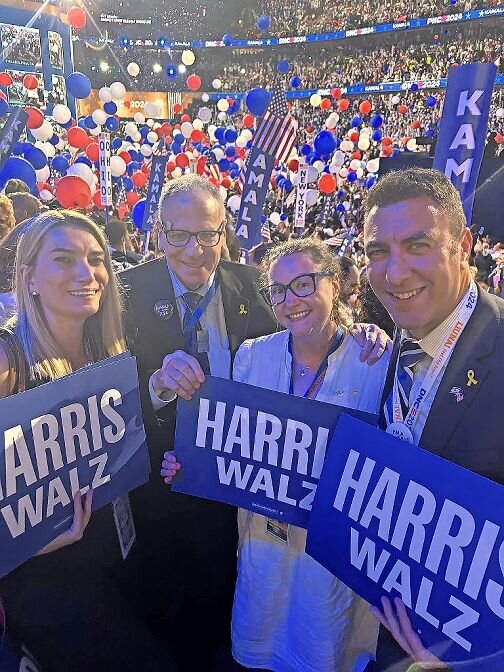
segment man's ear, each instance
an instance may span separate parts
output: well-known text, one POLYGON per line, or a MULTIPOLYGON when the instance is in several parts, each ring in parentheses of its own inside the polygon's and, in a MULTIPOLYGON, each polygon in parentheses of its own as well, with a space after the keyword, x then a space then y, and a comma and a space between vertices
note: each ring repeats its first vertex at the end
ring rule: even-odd
POLYGON ((468 227, 466 227, 463 234, 460 245, 461 245, 462 255, 462 260, 464 263, 468 261, 470 257, 471 251, 472 249, 473 237, 468 227))

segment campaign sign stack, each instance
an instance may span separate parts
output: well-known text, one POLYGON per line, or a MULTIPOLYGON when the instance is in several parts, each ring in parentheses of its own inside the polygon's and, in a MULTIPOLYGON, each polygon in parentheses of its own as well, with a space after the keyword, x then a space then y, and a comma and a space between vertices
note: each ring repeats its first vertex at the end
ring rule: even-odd
POLYGON ((79 491, 83 494, 93 488, 93 510, 98 509, 146 482, 150 471, 150 466, 141 412, 135 359, 126 353, 82 369, 55 381, 0 401, 0 549, 0 577, 5 575, 31 557, 71 525, 73 516, 73 495, 79 491))
POLYGON ((412 625, 426 647, 453 669, 468 672, 502 672, 504 668, 504 530, 503 487, 439 457, 343 414, 330 444, 311 513, 306 551, 370 603, 379 607, 381 597, 400 598, 406 606, 412 625))
POLYGON ((183 468, 174 480, 172 490, 235 505, 307 529, 313 499, 324 461, 327 446, 342 411, 348 412, 364 421, 376 424, 377 419, 374 415, 255 387, 208 376, 205 382, 190 401, 178 400, 175 453, 183 468))

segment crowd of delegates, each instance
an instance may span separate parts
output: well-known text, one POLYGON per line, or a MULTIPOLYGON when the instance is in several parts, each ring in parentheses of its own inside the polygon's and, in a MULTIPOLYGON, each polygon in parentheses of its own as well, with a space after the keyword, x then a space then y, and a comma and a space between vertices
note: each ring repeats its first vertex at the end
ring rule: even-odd
POLYGON ((300 89, 313 89, 394 81, 445 79, 451 65, 475 62, 500 62, 504 46, 501 36, 504 29, 504 20, 500 19, 491 28, 487 23, 473 28, 456 29, 452 27, 447 34, 435 34, 438 39, 434 39, 432 30, 391 36, 371 36, 365 39, 350 39, 330 44, 298 45, 282 52, 263 49, 260 57, 245 55, 235 57, 232 63, 226 65, 217 74, 222 83, 222 90, 235 92, 243 90, 245 79, 247 88, 269 85, 271 74, 282 55, 290 64, 289 76, 296 75, 301 79, 300 89))
POLYGON ((266 34, 279 37, 286 36, 323 33, 404 20, 408 18, 417 18, 450 14, 499 5, 498 0, 433 0, 387 0, 383 2, 368 0, 356 3, 351 0, 294 0, 288 3, 279 3, 274 0, 265 0, 258 6, 249 6, 244 10, 237 29, 237 35, 253 39, 264 35, 256 29, 256 19, 263 14, 270 17, 271 25, 266 34))

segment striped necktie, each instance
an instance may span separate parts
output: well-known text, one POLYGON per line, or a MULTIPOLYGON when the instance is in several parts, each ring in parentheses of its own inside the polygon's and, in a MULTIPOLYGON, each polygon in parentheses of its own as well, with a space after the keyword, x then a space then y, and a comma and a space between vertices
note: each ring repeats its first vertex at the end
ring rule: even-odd
MULTIPOLYGON (((398 360, 397 369, 397 384, 403 417, 405 419, 410 407, 409 398, 413 384, 413 369, 415 365, 419 363, 426 354, 417 340, 409 338, 405 338, 401 343, 398 360)), ((391 390, 386 401, 384 410, 386 420, 388 425, 394 421, 393 412, 393 390, 391 390)))
POLYGON ((186 347, 189 353, 195 357, 199 361, 204 373, 210 373, 210 369, 208 355, 206 352, 198 352, 197 332, 203 330, 199 321, 194 325, 192 329, 188 331, 189 321, 203 297, 195 292, 187 292, 181 295, 186 307, 183 319, 182 328, 186 343, 186 347))

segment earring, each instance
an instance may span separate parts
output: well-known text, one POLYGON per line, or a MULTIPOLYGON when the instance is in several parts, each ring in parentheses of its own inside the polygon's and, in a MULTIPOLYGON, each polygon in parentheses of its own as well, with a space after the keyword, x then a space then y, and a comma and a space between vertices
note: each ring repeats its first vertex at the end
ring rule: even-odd
POLYGON ((32 291, 31 294, 34 298, 35 297, 39 296, 39 293, 36 291, 32 291))

